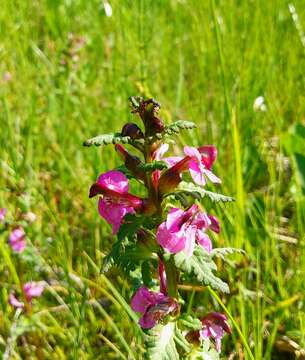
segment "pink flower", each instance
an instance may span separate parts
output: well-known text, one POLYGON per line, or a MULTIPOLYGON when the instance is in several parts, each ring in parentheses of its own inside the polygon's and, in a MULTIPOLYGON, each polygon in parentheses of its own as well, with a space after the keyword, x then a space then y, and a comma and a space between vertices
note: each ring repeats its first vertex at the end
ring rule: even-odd
POLYGON ((13 307, 18 308, 22 308, 24 307, 24 303, 20 301, 16 298, 14 293, 10 293, 9 296, 9 302, 13 307))
POLYGON ((208 178, 211 182, 216 183, 220 183, 221 181, 217 176, 213 174, 211 170, 212 166, 216 159, 217 155, 217 151, 215 147, 211 145, 207 145, 201 147, 197 149, 193 147, 185 146, 184 151, 186 157, 170 157, 162 159, 172 167, 167 172, 174 169, 180 173, 188 169, 195 183, 199 185, 206 185, 206 178, 208 178))
POLYGON ((122 223, 124 216, 129 213, 133 214, 137 210, 141 208, 143 204, 143 199, 128 193, 128 179, 124 174, 116 170, 112 170, 100 175, 96 183, 91 186, 89 194, 90 198, 98 194, 104 195, 99 199, 98 208, 100 214, 108 223, 112 225, 112 230, 113 234, 117 233, 122 223))
POLYGON ((155 292, 148 290, 146 287, 142 287, 137 290, 131 301, 131 306, 133 310, 142 314, 142 316, 139 321, 140 326, 145 329, 148 329, 153 327, 162 319, 167 315, 172 312, 176 310, 178 306, 176 302, 173 298, 167 296, 160 292, 155 292))
MULTIPOLYGON (((38 282, 32 281, 24 284, 23 289, 23 293, 25 300, 26 298, 27 303, 31 304, 32 300, 32 298, 36 297, 40 297, 44 289, 44 283, 42 282, 38 282)), ((9 294, 9 302, 13 307, 18 308, 22 308, 25 306, 23 301, 22 303, 15 295, 13 291, 12 293, 9 294)))
POLYGON ((17 227, 11 232, 9 238, 9 242, 14 252, 19 253, 21 253, 24 249, 26 245, 25 234, 25 233, 22 227, 17 227))
POLYGON ((217 176, 212 173, 211 168, 215 160, 217 155, 217 151, 215 147, 210 145, 208 146, 204 146, 198 149, 191 147, 186 146, 184 149, 185 154, 191 158, 189 165, 189 170, 192 177, 195 183, 199 185, 206 185, 206 178, 208 178, 211 182, 216 183, 221 183, 221 180, 217 176))
POLYGON ((221 341, 224 334, 226 332, 231 335, 231 329, 227 321, 227 317, 223 314, 217 312, 213 312, 211 313, 210 313, 201 320, 203 326, 199 333, 200 338, 205 339, 212 337, 215 341, 215 346, 217 351, 220 352, 221 348, 221 341))
POLYGON ((0 222, 4 222, 5 218, 5 217, 7 210, 6 208, 1 208, 0 211, 0 222))
MULTIPOLYGON (((168 144, 164 143, 156 150, 152 153, 152 160, 158 161, 162 160, 164 153, 168 150, 169 146, 168 144)), ((155 189, 157 189, 161 171, 159 170, 155 170, 152 174, 152 179, 155 189)))
POLYGON ((44 289, 44 283, 42 282, 36 282, 32 281, 24 284, 23 289, 25 297, 28 302, 31 302, 33 297, 40 297, 44 289))
POLYGON ((172 208, 169 212, 166 220, 158 227, 156 236, 157 240, 162 247, 171 253, 177 253, 184 250, 188 256, 192 256, 196 241, 205 249, 210 252, 212 248, 212 244, 210 238, 205 232, 208 228, 219 233, 219 224, 217 219, 200 211, 197 205, 192 205, 188 210, 184 211, 178 208, 172 208))

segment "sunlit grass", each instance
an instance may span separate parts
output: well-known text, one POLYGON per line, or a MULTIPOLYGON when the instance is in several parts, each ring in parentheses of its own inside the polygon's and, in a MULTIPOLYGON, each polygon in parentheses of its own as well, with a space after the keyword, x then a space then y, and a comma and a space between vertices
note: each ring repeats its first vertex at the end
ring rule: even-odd
MULTIPOLYGON (((304 123, 305 104, 304 89, 305 50, 301 36, 305 21, 305 9, 301 0, 293 3, 299 26, 285 0, 244 2, 234 1, 110 1, 113 12, 112 17, 106 17, 102 1, 1 1, 0 24, 0 86, 1 148, 0 207, 8 207, 8 218, 19 223, 23 213, 31 211, 38 215, 35 223, 26 225, 27 235, 38 255, 21 258, 12 254, 6 245, 7 233, 1 234, 0 291, 0 353, 5 352, 9 345, 13 359, 36 358, 73 359, 142 358, 141 332, 136 324, 136 317, 128 307, 131 294, 129 285, 115 269, 105 276, 100 274, 102 259, 111 244, 110 228, 97 214, 95 200, 88 200, 88 188, 99 173, 119 165, 120 161, 111 148, 82 148, 82 141, 97 134, 119 130, 131 117, 127 98, 137 94, 150 95, 161 101, 164 120, 187 119, 197 122, 198 128, 178 139, 173 151, 178 154, 179 145, 190 143, 197 145, 212 143, 218 147, 219 153, 215 173, 223 179, 222 193, 236 197, 237 203, 216 207, 212 210, 222 219, 222 232, 215 240, 215 245, 244 247, 248 255, 232 257, 234 266, 219 264, 222 276, 230 283, 231 295, 220 297, 238 324, 256 359, 292 359, 305 348, 304 285, 304 240, 305 202, 302 175, 293 151, 282 145, 288 129, 295 123, 304 123), (48 281, 49 285, 42 298, 36 301, 31 322, 14 320, 14 311, 7 303, 8 294, 12 288, 29 279, 48 281), (267 108, 266 112, 254 112, 253 103, 258 96, 264 96, 267 108)), ((240 336, 236 332, 225 341, 224 357, 250 359, 240 336)), ((193 306, 204 307, 212 301, 209 291, 189 293, 193 306)))

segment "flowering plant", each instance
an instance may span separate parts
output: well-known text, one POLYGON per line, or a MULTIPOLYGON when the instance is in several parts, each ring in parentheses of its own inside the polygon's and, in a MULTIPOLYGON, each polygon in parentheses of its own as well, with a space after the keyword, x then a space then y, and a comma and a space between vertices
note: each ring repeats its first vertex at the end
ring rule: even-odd
POLYGON ((117 152, 125 164, 119 167, 101 174, 89 190, 89 197, 99 196, 98 203, 99 214, 112 226, 112 233, 118 236, 110 252, 104 259, 103 271, 108 271, 111 266, 119 266, 125 274, 137 280, 138 285, 131 300, 131 308, 140 315, 139 324, 144 332, 146 357, 150 359, 218 359, 221 348, 221 340, 225 333, 231 332, 226 315, 216 312, 207 312, 208 307, 199 319, 195 310, 191 316, 189 305, 185 307, 184 290, 191 289, 203 283, 207 290, 212 289, 226 293, 230 291, 228 285, 214 273, 217 269, 214 259, 217 255, 222 257, 233 249, 213 249, 211 234, 220 232, 220 225, 218 219, 204 210, 201 200, 209 200, 215 202, 234 200, 230 197, 209 191, 204 188, 208 183, 218 185, 221 181, 214 173, 212 168, 218 154, 214 146, 208 145, 197 148, 185 146, 183 156, 168 157, 164 156, 169 147, 171 136, 178 134, 181 130, 194 128, 195 124, 188 121, 178 121, 166 126, 159 116, 160 104, 152 99, 145 100, 139 97, 131 97, 132 112, 142 120, 143 130, 135 123, 126 123, 120 133, 101 135, 85 141, 84 146, 114 144, 117 152), (130 193, 129 184, 136 180, 146 191, 146 196, 140 197, 130 193), (130 152, 121 144, 127 144, 137 152, 138 156, 130 152))

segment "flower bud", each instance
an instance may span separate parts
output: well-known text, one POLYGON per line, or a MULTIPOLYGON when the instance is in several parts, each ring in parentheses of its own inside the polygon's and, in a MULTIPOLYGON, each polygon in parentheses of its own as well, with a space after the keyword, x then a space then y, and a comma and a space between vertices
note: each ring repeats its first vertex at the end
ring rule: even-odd
POLYGON ((159 180, 158 187, 158 192, 162 195, 170 192, 174 190, 178 186, 182 179, 180 173, 188 169, 188 164, 190 160, 190 158, 189 157, 185 157, 176 164, 170 168, 165 171, 161 176, 159 180))
POLYGON ((145 136, 151 136, 163 132, 165 127, 163 121, 159 118, 158 113, 160 108, 160 104, 152 98, 145 100, 142 98, 137 99, 136 105, 133 101, 133 112, 138 113, 142 120, 145 126, 145 136))
POLYGON ((121 133, 122 136, 128 136, 132 139, 140 139, 144 138, 143 132, 142 131, 136 124, 132 123, 126 123, 123 127, 121 133))
POLYGON ((145 172, 140 170, 138 166, 142 164, 142 161, 136 156, 130 154, 122 145, 116 143, 115 148, 117 152, 124 161, 124 163, 126 167, 132 174, 138 178, 138 179, 143 180, 145 179, 145 172))

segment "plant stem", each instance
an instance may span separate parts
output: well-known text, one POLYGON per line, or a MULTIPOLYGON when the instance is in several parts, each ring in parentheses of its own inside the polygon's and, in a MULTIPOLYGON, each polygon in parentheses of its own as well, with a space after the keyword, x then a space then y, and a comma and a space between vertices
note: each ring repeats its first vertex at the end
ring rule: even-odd
POLYGON ((173 257, 170 257, 170 259, 164 262, 167 284, 167 288, 168 294, 170 297, 177 298, 178 296, 178 285, 179 273, 174 263, 173 257))

